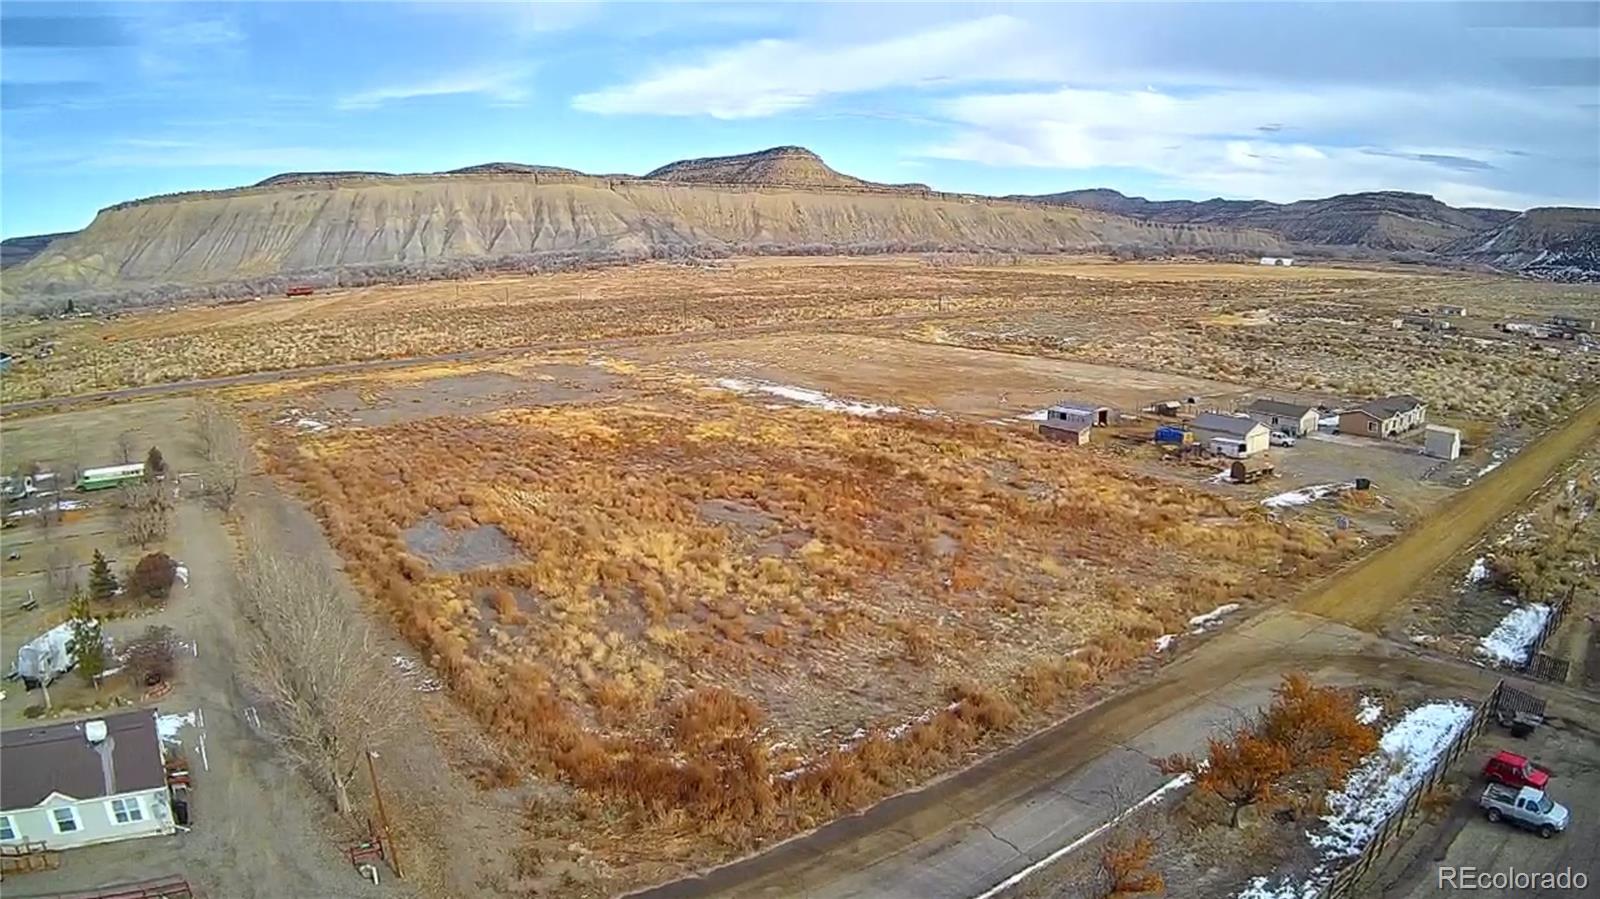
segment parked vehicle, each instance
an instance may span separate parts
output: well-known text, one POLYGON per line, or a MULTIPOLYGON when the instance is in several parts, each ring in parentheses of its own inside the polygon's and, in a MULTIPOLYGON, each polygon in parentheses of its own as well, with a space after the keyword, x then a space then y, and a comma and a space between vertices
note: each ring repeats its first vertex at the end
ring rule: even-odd
POLYGON ((1270 434, 1269 441, 1272 446, 1285 447, 1293 447, 1296 443, 1296 438, 1288 433, 1280 431, 1275 431, 1270 434))
POLYGON ((1501 749, 1486 762, 1483 773, 1487 780, 1514 788, 1529 787, 1539 790, 1547 789, 1550 774, 1549 770, 1535 764, 1526 757, 1501 749))
POLYGON ((1503 821, 1537 832, 1544 839, 1566 830, 1570 817, 1569 809, 1551 800, 1544 791, 1528 787, 1515 788, 1499 784, 1490 784, 1485 789, 1479 801, 1491 823, 1503 821))

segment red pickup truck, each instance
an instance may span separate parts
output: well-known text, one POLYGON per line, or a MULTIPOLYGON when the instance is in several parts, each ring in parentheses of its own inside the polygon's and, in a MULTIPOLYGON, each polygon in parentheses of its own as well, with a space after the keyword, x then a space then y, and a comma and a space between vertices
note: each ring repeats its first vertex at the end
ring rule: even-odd
POLYGON ((1498 752, 1489 759, 1484 768, 1484 775, 1487 780, 1516 788, 1529 787, 1543 791, 1549 782, 1550 771, 1533 763, 1526 757, 1502 750, 1498 752))

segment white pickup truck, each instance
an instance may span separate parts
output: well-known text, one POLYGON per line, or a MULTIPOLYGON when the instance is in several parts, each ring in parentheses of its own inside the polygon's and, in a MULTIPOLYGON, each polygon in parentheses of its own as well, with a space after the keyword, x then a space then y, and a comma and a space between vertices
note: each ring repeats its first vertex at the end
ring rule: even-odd
POLYGON ((1491 783, 1485 789, 1479 801, 1491 822, 1505 821, 1536 832, 1544 839, 1566 829, 1571 815, 1566 807, 1553 801, 1541 790, 1531 787, 1514 787, 1491 783))

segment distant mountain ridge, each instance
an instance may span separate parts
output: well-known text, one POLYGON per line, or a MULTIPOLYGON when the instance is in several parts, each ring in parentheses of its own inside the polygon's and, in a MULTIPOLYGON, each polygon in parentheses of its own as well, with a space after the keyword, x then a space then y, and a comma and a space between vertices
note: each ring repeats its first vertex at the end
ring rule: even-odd
POLYGON ((1598 209, 1508 211, 1454 208, 1423 195, 1388 190, 1282 204, 1249 200, 1151 201, 1104 189, 1033 196, 993 197, 938 192, 919 184, 882 184, 839 173, 805 147, 782 146, 753 153, 676 161, 643 175, 592 175, 562 167, 495 162, 436 173, 398 174, 362 171, 291 172, 238 188, 171 194, 114 204, 80 232, 7 241, 8 270, 0 285, 10 309, 48 308, 66 298, 120 304, 275 291, 288 281, 325 284, 442 277, 501 268, 525 270, 652 258, 757 253, 793 254, 946 251, 1151 255, 1200 254, 1234 259, 1288 253, 1486 266, 1564 280, 1600 280, 1595 230, 1598 209))
POLYGON ((1185 200, 1151 201, 1105 188, 1035 196, 1018 196, 1014 199, 1105 211, 1150 221, 1258 228, 1276 233, 1297 244, 1326 247, 1355 247, 1383 251, 1411 251, 1432 252, 1463 237, 1486 232, 1520 215, 1510 210, 1451 207, 1427 195, 1396 191, 1355 193, 1283 204, 1269 202, 1214 199, 1200 202, 1185 200))

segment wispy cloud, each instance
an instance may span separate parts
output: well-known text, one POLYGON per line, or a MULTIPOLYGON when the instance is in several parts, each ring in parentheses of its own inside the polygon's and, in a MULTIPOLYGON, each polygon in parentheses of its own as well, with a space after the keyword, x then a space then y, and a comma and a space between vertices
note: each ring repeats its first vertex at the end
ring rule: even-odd
MULTIPOLYGON (((1548 103, 1530 104, 1523 95, 1498 90, 1457 88, 1428 91, 1357 88, 1294 89, 1265 86, 1257 89, 1165 91, 1064 88, 1058 91, 967 95, 937 105, 955 126, 952 137, 926 150, 927 155, 1003 166, 1087 170, 1130 168, 1146 171, 1175 191, 1282 200, 1353 191, 1400 187, 1434 194, 1452 203, 1494 191, 1505 197, 1520 193, 1492 180, 1537 165, 1547 183, 1559 185, 1564 164, 1569 201, 1587 201, 1581 173, 1587 159, 1591 194, 1594 148, 1584 151, 1584 115, 1574 96, 1547 95, 1548 103)), ((1524 195, 1525 205, 1565 194, 1560 190, 1524 195)))
POLYGON ((772 39, 751 42, 710 54, 699 62, 660 69, 634 82, 576 96, 574 106, 583 111, 610 114, 631 113, 682 116, 706 115, 727 120, 768 116, 813 105, 824 97, 892 88, 980 81, 1038 81, 1055 69, 1047 58, 1013 52, 1028 28, 1024 22, 1009 16, 997 15, 874 41, 841 45, 772 39))
POLYGON ((476 95, 504 104, 519 103, 529 95, 526 83, 529 73, 526 68, 506 68, 457 73, 423 81, 395 84, 373 88, 346 95, 338 100, 337 107, 350 110, 375 108, 389 103, 431 97, 476 95))

